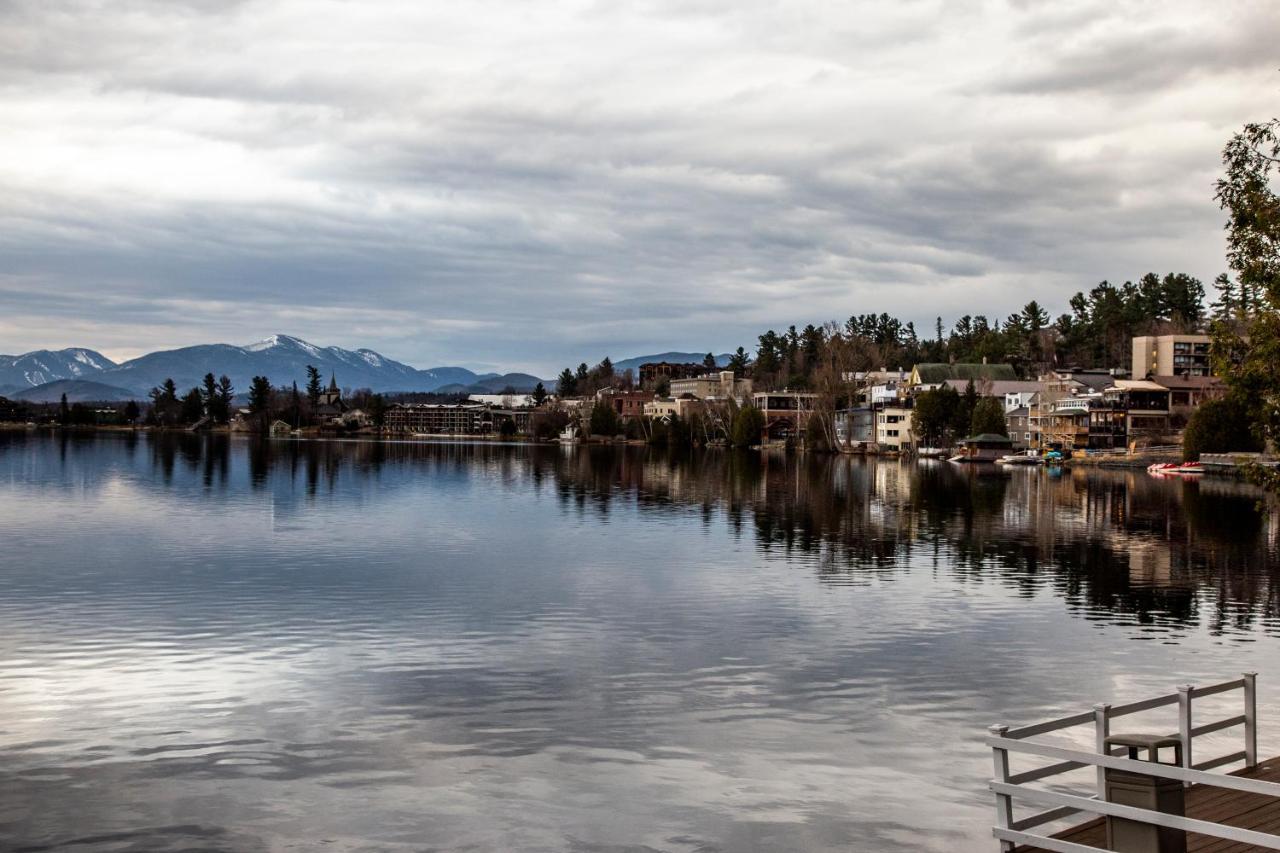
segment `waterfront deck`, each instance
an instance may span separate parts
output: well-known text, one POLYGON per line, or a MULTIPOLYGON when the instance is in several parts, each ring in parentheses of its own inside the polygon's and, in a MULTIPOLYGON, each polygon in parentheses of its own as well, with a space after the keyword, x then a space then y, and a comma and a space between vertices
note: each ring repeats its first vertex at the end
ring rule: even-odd
MULTIPOLYGON (((1000 851, 1053 851, 1057 853, 1083 853, 1105 849, 1105 815, 1186 833, 1187 850, 1226 853, 1280 849, 1280 756, 1258 761, 1257 738, 1256 673, 1246 672, 1238 679, 1202 686, 1183 684, 1175 692, 1117 705, 1100 702, 1087 711, 1014 729, 1004 725, 991 726, 986 742, 992 749, 995 774, 987 787, 995 796, 997 819, 992 831, 1000 851), (1154 803, 1131 805, 1107 799, 1107 776, 1110 771, 1123 771, 1189 785, 1185 792, 1185 813, 1177 814, 1154 810, 1154 803), (1118 720, 1168 707, 1176 709, 1177 732, 1146 728, 1112 736, 1112 724, 1118 720), (1203 757, 1197 738, 1232 729, 1243 730, 1243 749, 1214 757, 1203 757), (1094 750, 1065 747, 1039 740, 1039 736, 1091 724, 1094 729, 1094 750), (1200 699, 1239 693, 1243 713, 1204 721, 1200 699), (1044 780, 1087 767, 1094 769, 1096 781, 1086 793, 1078 785, 1043 787, 1044 780), (1138 750, 1147 749, 1147 759, 1155 759, 1157 749, 1172 747, 1173 763, 1137 760, 1138 750), (1020 755, 1022 762, 1051 760, 1055 763, 1012 772, 1011 757, 1020 755), (1078 815, 1095 817, 1057 833, 1047 828, 1078 815), (1233 773, 1209 772, 1226 766, 1244 764, 1233 773), (1045 809, 1030 815, 1021 810, 1029 805, 1045 809)), ((1222 713, 1221 704, 1209 711, 1215 717, 1222 713)))
MULTIPOLYGON (((1203 785, 1194 785, 1186 791, 1186 817, 1224 825, 1269 833, 1280 833, 1280 799, 1203 785)), ((1269 848, 1191 833, 1187 833, 1188 853, 1255 853, 1269 848)), ((1105 851, 1105 826, 1103 817, 1094 819, 1056 834, 1053 838, 1105 851)), ((1261 761, 1256 767, 1235 771, 1229 775, 1272 782, 1280 782, 1280 756, 1261 761)), ((1043 848, 1027 846, 1016 847, 1017 853, 1050 853, 1043 848)))

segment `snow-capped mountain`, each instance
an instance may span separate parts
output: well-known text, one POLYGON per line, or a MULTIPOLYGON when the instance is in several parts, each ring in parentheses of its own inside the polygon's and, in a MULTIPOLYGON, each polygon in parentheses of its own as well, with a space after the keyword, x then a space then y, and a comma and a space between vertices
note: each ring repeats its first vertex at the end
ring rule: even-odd
POLYGON ((116 368, 117 364, 96 351, 83 348, 70 348, 57 351, 40 350, 19 355, 0 355, 0 387, 23 388, 34 387, 62 379, 92 379, 105 370, 116 368))
POLYGON ((429 392, 447 387, 450 392, 501 390, 509 385, 521 392, 531 391, 538 379, 524 374, 478 374, 462 367, 439 367, 421 371, 369 349, 348 350, 333 346, 321 347, 290 335, 278 334, 248 345, 208 344, 155 352, 118 364, 91 350, 71 349, 58 352, 40 351, 18 356, 0 356, 0 395, 15 396, 27 389, 62 380, 92 380, 139 398, 168 379, 173 379, 180 391, 199 385, 206 373, 229 376, 238 392, 247 392, 253 376, 264 375, 276 386, 305 385, 308 364, 318 368, 326 385, 332 376, 343 389, 369 388, 375 391, 429 392))
POLYGON ((327 385, 332 376, 343 388, 368 388, 378 391, 427 391, 446 383, 434 381, 423 372, 368 349, 351 351, 336 347, 320 347, 295 337, 279 334, 248 345, 208 344, 151 353, 121 364, 101 380, 143 392, 171 377, 180 389, 199 385, 205 373, 229 376, 237 389, 246 392, 254 376, 267 376, 273 385, 286 386, 296 381, 300 387, 305 385, 308 365, 316 366, 327 385))

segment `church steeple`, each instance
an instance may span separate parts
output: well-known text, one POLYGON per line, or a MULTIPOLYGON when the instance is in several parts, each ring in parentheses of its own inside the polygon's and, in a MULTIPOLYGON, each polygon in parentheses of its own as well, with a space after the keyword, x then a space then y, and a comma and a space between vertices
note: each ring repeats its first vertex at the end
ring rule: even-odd
POLYGON ((336 375, 331 372, 331 381, 328 390, 332 393, 338 393, 339 389, 336 383, 336 375))

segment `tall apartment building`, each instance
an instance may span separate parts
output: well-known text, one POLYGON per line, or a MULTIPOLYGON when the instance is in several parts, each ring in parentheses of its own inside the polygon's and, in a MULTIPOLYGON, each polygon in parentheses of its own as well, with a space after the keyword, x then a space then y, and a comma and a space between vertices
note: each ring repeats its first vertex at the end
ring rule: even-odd
POLYGON ((1181 335, 1141 336, 1132 338, 1132 376, 1135 380, 1149 376, 1212 376, 1209 354, 1210 340, 1208 335, 1189 334, 1181 335))

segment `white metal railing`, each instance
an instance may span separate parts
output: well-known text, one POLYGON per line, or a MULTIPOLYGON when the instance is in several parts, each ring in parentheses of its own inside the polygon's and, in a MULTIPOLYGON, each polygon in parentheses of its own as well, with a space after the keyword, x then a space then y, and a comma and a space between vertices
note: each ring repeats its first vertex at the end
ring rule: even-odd
POLYGON ((985 743, 993 749, 994 777, 988 785, 995 797, 996 823, 992 831, 1002 851, 1011 851, 1017 843, 1028 843, 1045 850, 1081 853, 1097 849, 1027 830, 1080 813, 1118 817, 1280 851, 1280 836, 1106 801, 1106 769, 1135 770, 1134 759, 1120 757, 1122 746, 1109 753, 1106 742, 1111 733, 1111 722, 1118 718, 1176 704, 1178 715, 1178 733, 1169 735, 1181 741, 1181 766, 1141 762, 1141 774, 1280 798, 1280 784, 1207 771, 1241 761, 1247 769, 1257 765, 1256 673, 1247 672, 1237 679, 1203 687, 1180 685, 1176 692, 1121 705, 1098 704, 1090 711, 1023 727, 991 726, 985 743), (1193 739, 1238 726, 1244 726, 1244 749, 1193 764, 1193 739), (1194 725, 1193 700, 1237 690, 1243 693, 1243 714, 1194 725), (1096 767, 1096 795, 1088 796, 1028 787, 1030 783, 1089 766, 1096 767), (1096 752, 1060 747, 1028 740, 1039 735, 1093 723, 1096 752), (1015 774, 1010 771, 1010 752, 1056 760, 1050 764, 1015 774), (1014 798, 1045 807, 1049 809, 1015 820, 1013 806, 1014 798))

